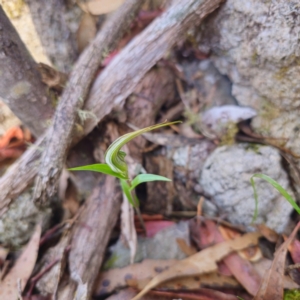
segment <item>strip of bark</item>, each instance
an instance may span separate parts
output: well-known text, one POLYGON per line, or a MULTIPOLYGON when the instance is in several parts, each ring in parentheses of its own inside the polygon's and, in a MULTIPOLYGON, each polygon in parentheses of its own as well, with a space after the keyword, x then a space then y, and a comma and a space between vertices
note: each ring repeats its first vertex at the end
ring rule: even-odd
POLYGON ((72 138, 73 130, 78 117, 79 110, 83 107, 84 101, 89 93, 90 87, 98 70, 106 55, 111 51, 130 24, 143 2, 138 0, 126 0, 124 4, 111 16, 91 44, 81 55, 71 74, 69 81, 63 93, 55 114, 53 124, 49 129, 47 135, 47 145, 43 153, 41 164, 35 184, 35 188, 33 197, 36 204, 40 206, 49 206, 49 199, 55 195, 57 188, 57 182, 62 170, 72 138))
POLYGON ((87 284, 87 295, 85 299, 90 299, 94 283, 99 272, 103 259, 108 241, 112 231, 117 221, 121 204, 121 191, 117 189, 117 182, 116 178, 103 175, 101 179, 94 189, 93 193, 86 202, 86 206, 74 228, 72 242, 72 247, 69 256, 69 267, 71 279, 76 282, 76 285, 72 284, 67 286, 68 291, 64 290, 64 295, 70 295, 65 299, 73 299, 76 290, 87 284))
POLYGON ((47 92, 47 88, 41 81, 41 77, 37 69, 37 65, 27 50, 15 29, 0 5, 0 73, 1 77, 0 84, 0 96, 13 112, 22 122, 25 126, 29 128, 34 135, 38 137, 45 131, 54 112, 54 106, 47 92))
MULTIPOLYGON (((97 123, 115 107, 120 105, 134 89, 140 79, 165 53, 180 37, 182 33, 190 26, 199 24, 203 18, 219 6, 222 0, 192 0, 186 1, 184 5, 178 0, 176 0, 172 6, 159 18, 150 25, 125 48, 106 68, 97 79, 93 87, 85 107, 91 114, 95 115, 97 120, 91 119, 84 125, 84 131, 81 136, 90 132, 97 123), (166 30, 166 36, 162 33, 166 30)), ((39 148, 32 148, 27 151, 23 157, 10 168, 0 180, 0 215, 4 212, 15 197, 31 183, 38 170, 38 160, 41 154, 39 148), (30 173, 28 175, 28 169, 30 169, 30 173), (13 189, 17 187, 17 192, 13 189)), ((37 144, 44 148, 44 142, 41 138, 37 144)), ((75 140, 81 138, 77 136, 75 140)))

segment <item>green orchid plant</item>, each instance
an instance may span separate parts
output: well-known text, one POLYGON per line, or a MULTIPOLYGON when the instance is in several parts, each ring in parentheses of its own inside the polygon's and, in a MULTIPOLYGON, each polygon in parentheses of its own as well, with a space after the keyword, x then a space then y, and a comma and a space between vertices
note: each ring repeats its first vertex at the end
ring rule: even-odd
POLYGON ((147 127, 124 135, 115 140, 108 148, 105 154, 105 164, 95 164, 82 166, 69 169, 69 170, 74 171, 90 171, 99 172, 104 174, 113 176, 119 179, 121 184, 121 187, 123 191, 131 205, 136 208, 139 206, 139 202, 134 192, 134 190, 139 184, 152 181, 172 181, 165 177, 153 174, 141 174, 137 175, 134 179, 130 179, 128 173, 128 166, 125 160, 126 153, 120 149, 124 146, 124 145, 136 137, 144 133, 160 128, 164 126, 168 126, 174 124, 180 123, 182 121, 175 121, 173 122, 166 122, 147 127))

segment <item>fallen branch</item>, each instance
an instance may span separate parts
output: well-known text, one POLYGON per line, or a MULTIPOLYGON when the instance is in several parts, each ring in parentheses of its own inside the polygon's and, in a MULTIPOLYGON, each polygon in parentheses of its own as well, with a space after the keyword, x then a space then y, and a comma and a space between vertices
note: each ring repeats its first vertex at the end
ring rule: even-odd
POLYGON ((63 299, 73 299, 76 289, 78 294, 80 289, 85 285, 86 293, 86 299, 90 299, 93 286, 100 269, 110 235, 117 221, 121 204, 121 192, 117 190, 117 182, 116 178, 106 176, 102 176, 101 180, 96 186, 92 194, 86 202, 85 207, 76 224, 72 236, 72 244, 69 256, 69 267, 71 279, 76 282, 76 285, 72 284, 68 285, 64 291, 64 295, 69 294, 63 299))
MULTIPOLYGON (((219 6, 222 0, 188 0, 183 6, 181 1, 175 0, 170 8, 160 17, 150 25, 127 46, 123 50, 106 68, 100 75, 95 82, 85 107, 95 117, 86 121, 83 132, 74 138, 78 140, 85 134, 89 133, 98 122, 114 108, 122 104, 128 95, 133 92, 139 81, 144 75, 172 46, 181 37, 183 32, 190 26, 201 23, 202 19, 219 6)), ((12 166, 0 180, 0 216, 16 196, 30 184, 38 170, 38 160, 41 153, 35 147, 26 151, 22 158, 12 166), (30 175, 25 172, 30 168, 30 175), (21 186, 21 188, 16 185, 17 181, 21 186), (13 191, 16 187, 18 191, 13 191)), ((41 139, 38 143, 42 148, 45 144, 44 141, 41 139)), ((51 163, 50 157, 48 162, 51 163)), ((63 159, 62 164, 59 168, 63 166, 63 159)))
POLYGON ((57 188, 57 182, 63 168, 69 147, 71 143, 73 130, 78 117, 79 110, 83 107, 84 101, 89 93, 90 87, 98 70, 106 55, 111 51, 128 27, 143 1, 133 0, 126 0, 124 4, 111 16, 93 41, 80 57, 71 74, 56 111, 54 117, 53 125, 48 129, 46 147, 43 153, 38 175, 36 179, 35 188, 33 197, 36 204, 43 206, 48 206, 51 197, 55 195, 57 188))
POLYGON ((30 55, 15 29, 8 18, 5 14, 1 6, 0 7, 0 72, 1 76, 0 85, 0 96, 13 112, 32 133, 38 137, 45 131, 54 112, 54 107, 46 87, 42 82, 38 70, 38 66, 30 55))

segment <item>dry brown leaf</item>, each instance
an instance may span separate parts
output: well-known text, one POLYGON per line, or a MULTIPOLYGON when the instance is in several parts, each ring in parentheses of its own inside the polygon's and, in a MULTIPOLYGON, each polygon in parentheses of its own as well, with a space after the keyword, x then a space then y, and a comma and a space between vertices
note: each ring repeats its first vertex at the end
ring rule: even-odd
MULTIPOLYGON (((266 258, 262 258, 261 260, 252 264, 255 269, 259 275, 263 278, 268 270, 270 270, 272 264, 272 260, 266 258)), ((294 282, 290 276, 289 275, 285 275, 283 279, 283 283, 284 289, 294 289, 299 288, 298 284, 294 282)))
POLYGON ((258 243, 258 238, 262 235, 259 233, 248 233, 241 237, 239 237, 233 240, 223 242, 213 246, 205 249, 181 261, 177 264, 153 278, 147 286, 135 297, 131 300, 136 300, 141 298, 144 295, 150 290, 165 281, 175 278, 185 276, 199 275, 216 271, 218 267, 216 263, 222 259, 233 251, 237 251, 258 243))
POLYGON ((12 139, 23 140, 23 136, 24 137, 22 129, 19 127, 13 127, 8 130, 7 131, 0 139, 0 148, 8 147, 12 139))
MULTIPOLYGON (((252 246, 254 247, 249 247, 246 249, 239 251, 238 252, 239 255, 244 259, 252 262, 257 261, 262 258, 262 254, 260 248, 257 246, 252 246)), ((232 239, 236 237, 241 236, 241 233, 232 228, 230 228, 221 225, 221 226, 218 227, 219 231, 221 234, 223 238, 218 241, 221 242, 224 240, 222 239, 227 240, 232 239)))
POLYGON ((96 22, 94 18, 91 14, 87 13, 85 13, 81 18, 80 24, 77 31, 77 44, 79 53, 81 53, 89 43, 93 40, 96 35, 97 31, 96 22))
POLYGON ((297 239, 296 239, 289 245, 288 249, 290 253, 293 260, 294 264, 296 264, 300 263, 300 241, 297 239))
POLYGON ((118 268, 114 269, 101 273, 95 285, 96 295, 105 294, 113 292, 117 287, 123 287, 127 286, 126 279, 151 279, 164 270, 177 263, 178 263, 178 260, 156 260, 146 259, 142 262, 129 265, 123 268, 118 268))
MULTIPOLYGON (((261 258, 260 251, 256 245, 256 248, 252 246, 237 252, 238 253, 232 253, 225 257, 223 261, 224 263, 230 271, 246 290, 250 294, 254 296, 257 292, 259 288, 261 282, 261 278, 255 270, 252 265, 247 258, 249 257, 256 256, 257 251, 260 254, 257 256, 261 258)), ((215 241, 219 243, 223 241, 238 237, 241 234, 235 230, 223 226, 219 226, 219 229, 215 224, 214 228, 215 234, 215 241)))
POLYGON ((38 224, 30 240, 21 255, 18 259, 13 267, 8 274, 0 284, 0 300, 7 300, 18 299, 19 291, 18 286, 20 286, 21 291, 23 291, 28 280, 33 270, 37 257, 41 232, 41 226, 42 225, 38 224))
POLYGON ((283 300, 283 295, 284 289, 283 282, 285 266, 286 255, 287 253, 288 247, 294 238, 300 226, 300 222, 299 222, 289 237, 279 248, 276 252, 274 258, 271 268, 265 276, 258 292, 253 300, 262 300, 266 299, 279 300, 283 300))
MULTIPOLYGON (((117 289, 125 287, 129 285, 140 290, 146 286, 153 277, 165 270, 178 263, 178 260, 155 260, 147 259, 140 263, 130 265, 120 269, 114 269, 101 273, 96 285, 96 296, 111 293, 117 289)), ((208 274, 204 274, 200 276, 194 276, 175 279, 163 283, 158 288, 167 288, 171 290, 183 289, 198 289, 201 287, 210 287, 219 288, 223 287, 232 288, 236 288, 240 286, 235 279, 215 273, 208 274)))
MULTIPOLYGON (((165 299, 171 299, 173 300, 177 299, 192 300, 236 300, 236 296, 234 295, 228 294, 215 290, 205 288, 201 288, 196 291, 192 292, 181 292, 175 291, 177 292, 167 291, 150 291, 149 296, 155 296, 157 297, 153 300, 158 299, 164 299, 163 297, 169 297, 165 299)), ((148 294, 146 299, 143 296, 143 300, 148 300, 148 294)), ((153 299, 152 297, 151 300, 153 299)))
POLYGON ((29 130, 27 129, 23 129, 23 130, 18 126, 8 129, 5 133, 5 134, 0 137, 0 161, 4 161, 7 159, 13 158, 17 158, 22 155, 25 150, 26 146, 26 142, 30 142, 31 140, 31 135, 29 130))
MULTIPOLYGON (((157 287, 158 289, 169 290, 186 290, 184 291, 193 290, 197 290, 202 287, 221 288, 240 288, 240 285, 234 278, 218 274, 219 273, 213 273, 205 274, 198 276, 192 276, 175 279, 164 282, 157 287)), ((149 283, 151 279, 147 279, 142 280, 132 279, 126 280, 126 282, 129 286, 139 290, 141 290, 149 283)))
POLYGON ((124 0, 92 0, 84 3, 80 3, 80 5, 81 9, 88 13, 95 15, 99 15, 109 13, 115 10, 120 6, 123 4, 124 0))
POLYGON ((264 224, 260 224, 255 226, 262 234, 267 240, 273 243, 276 243, 279 237, 279 236, 276 232, 265 225, 264 224))
POLYGON ((181 238, 177 238, 176 241, 178 245, 182 252, 186 254, 188 256, 195 255, 193 254, 197 253, 197 250, 195 248, 195 247, 188 245, 185 240, 181 238))

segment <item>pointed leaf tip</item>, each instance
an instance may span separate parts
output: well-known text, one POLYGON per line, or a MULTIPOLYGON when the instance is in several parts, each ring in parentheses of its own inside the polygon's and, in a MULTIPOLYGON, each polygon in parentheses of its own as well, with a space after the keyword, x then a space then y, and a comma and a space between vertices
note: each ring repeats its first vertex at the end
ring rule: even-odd
POLYGON ((163 176, 152 174, 139 174, 132 180, 130 190, 132 190, 140 184, 145 182, 158 181, 173 181, 163 176))

